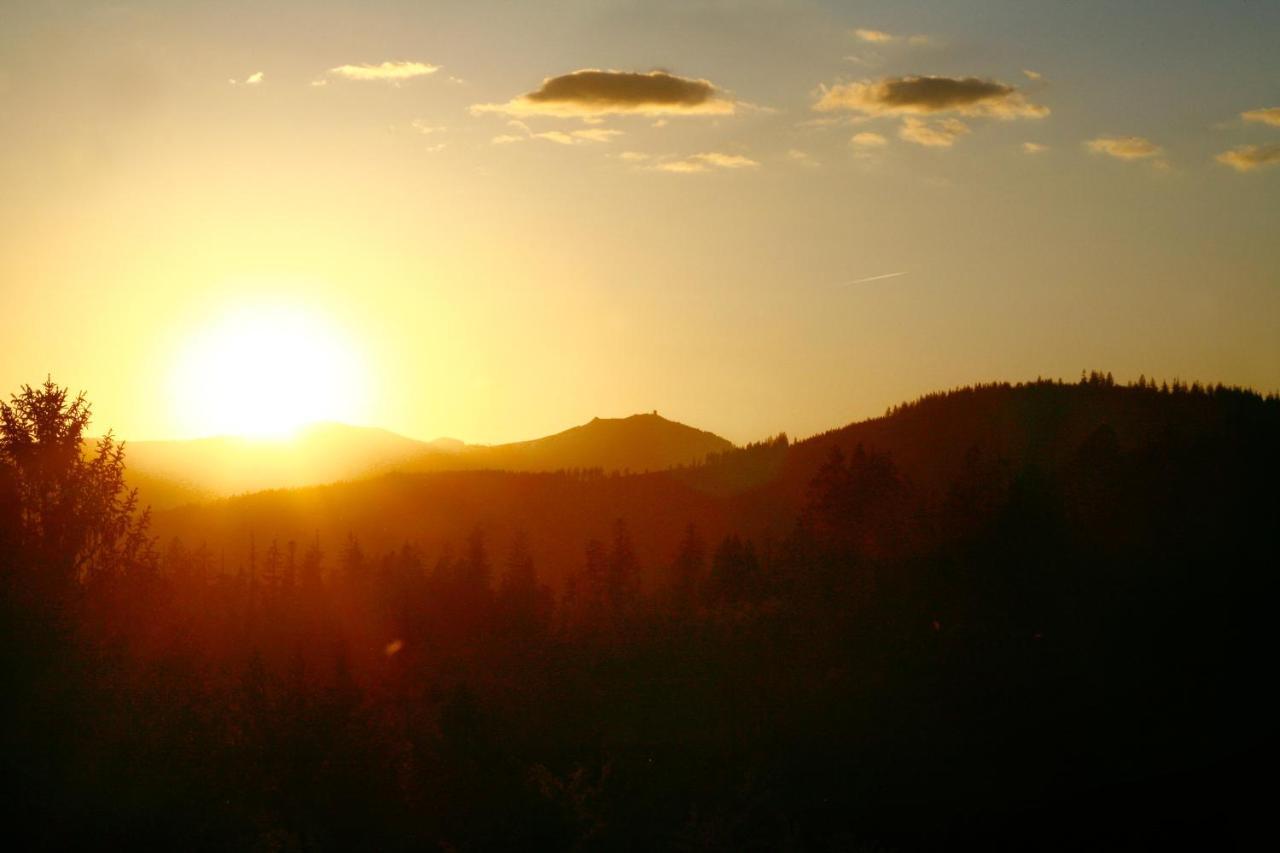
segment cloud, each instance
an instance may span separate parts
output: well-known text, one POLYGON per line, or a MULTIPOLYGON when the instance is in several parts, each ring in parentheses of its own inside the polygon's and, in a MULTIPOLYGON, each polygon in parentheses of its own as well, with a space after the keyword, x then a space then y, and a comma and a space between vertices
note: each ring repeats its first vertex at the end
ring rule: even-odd
POLYGON ((950 118, 931 123, 911 116, 906 116, 898 134, 900 138, 921 145, 931 147, 951 147, 959 137, 970 132, 970 128, 958 119, 950 118))
POLYGON ((853 33, 859 40, 870 43, 888 43, 894 41, 895 37, 887 32, 863 28, 855 29, 853 33))
POLYGON ((696 173, 708 171, 713 168, 720 169, 732 169, 755 168, 759 166, 758 162, 741 155, 716 152, 706 152, 693 155, 684 159, 664 162, 652 167, 658 170, 675 173, 696 173))
POLYGON ((742 155, 711 152, 693 155, 698 160, 719 168, 729 168, 729 169, 758 167, 760 163, 742 155))
POLYGON ((413 119, 410 124, 411 128, 417 132, 424 135, 429 135, 446 131, 447 127, 429 124, 425 119, 413 119))
POLYGON ((569 145, 574 144, 574 138, 566 132, 552 130, 535 134, 531 137, 547 140, 558 144, 569 145))
POLYGON ((572 131, 571 135, 576 139, 588 142, 607 142, 616 136, 622 135, 623 132, 615 129, 593 128, 572 131))
POLYGON ((629 162, 642 162, 651 158, 651 155, 647 153, 634 151, 624 151, 619 154, 618 157, 623 160, 629 162))
POLYGON ((929 36, 920 34, 908 36, 898 36, 884 31, 866 28, 858 28, 853 31, 854 36, 861 41, 872 44, 887 44, 899 42, 904 42, 911 46, 921 46, 929 44, 931 40, 929 36))
POLYGON ((608 142, 614 137, 622 134, 622 131, 607 129, 591 129, 575 130, 567 133, 562 131, 550 131, 532 134, 533 138, 544 139, 561 144, 598 143, 608 142))
POLYGON ((881 147, 887 145, 887 140, 883 135, 873 132, 868 131, 855 134, 850 141, 853 145, 864 148, 873 147, 881 147))
POLYGON ((1048 146, 1039 143, 1031 142, 1024 142, 1022 145, 1022 150, 1028 154, 1035 154, 1042 153, 1048 149, 1048 146))
POLYGON ((726 115, 734 113, 736 104, 708 80, 684 78, 660 70, 645 73, 590 69, 582 69, 561 76, 546 78, 538 89, 501 104, 476 104, 470 110, 475 114, 492 112, 513 115, 545 115, 561 117, 580 117, 619 114, 662 115, 671 114, 696 115, 726 115))
POLYGON ((377 65, 366 64, 356 65, 343 65, 329 69, 328 74, 351 80, 364 81, 400 82, 418 77, 431 75, 438 71, 440 66, 410 61, 385 61, 377 65))
POLYGON ((660 164, 654 167, 656 170, 674 173, 698 173, 708 171, 707 165, 701 162, 694 160, 677 160, 660 164))
POLYGON ((1263 145, 1242 145, 1218 154, 1215 158, 1218 162, 1231 167, 1240 172, 1247 172, 1262 167, 1280 164, 1280 142, 1263 145))
POLYGON ((907 76, 886 78, 821 87, 821 96, 814 106, 817 111, 854 110, 870 116, 891 115, 923 115, 952 112, 967 116, 984 116, 1004 119, 1023 118, 1040 118, 1049 114, 1049 108, 1029 102, 1015 87, 993 80, 973 77, 955 78, 936 76, 907 76))
POLYGON ((1159 155, 1163 149, 1158 145, 1145 138, 1136 136, 1126 137, 1100 137, 1086 141, 1086 145, 1093 153, 1101 153, 1121 160, 1130 161, 1153 157, 1159 155))
POLYGON ((1029 79, 1035 81, 1039 81, 1043 79, 1043 73, 1028 69, 1023 69, 1022 73, 1029 79))
POLYGON ((1276 127, 1280 127, 1280 107, 1273 107, 1271 108, 1263 108, 1246 111, 1241 113, 1241 117, 1246 121, 1255 122, 1259 122, 1276 127))
POLYGON ((246 85, 256 85, 261 83, 264 77, 264 73, 260 71, 252 74, 245 80, 246 85))
POLYGON ((793 148, 787 151, 787 158, 791 161, 805 166, 816 167, 820 165, 809 153, 803 150, 793 148))
POLYGON ((528 139, 541 139, 563 145, 573 145, 581 143, 601 143, 610 141, 612 138, 624 134, 619 130, 595 127, 570 131, 552 130, 536 133, 523 121, 513 119, 508 121, 508 125, 520 131, 520 135, 509 134, 496 137, 491 141, 497 144, 507 144, 528 139))

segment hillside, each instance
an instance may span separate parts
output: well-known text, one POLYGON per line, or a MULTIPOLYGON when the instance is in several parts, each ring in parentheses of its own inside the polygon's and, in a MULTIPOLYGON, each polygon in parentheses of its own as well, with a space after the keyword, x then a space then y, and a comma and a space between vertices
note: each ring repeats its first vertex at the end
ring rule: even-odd
POLYGON ((726 452, 734 448, 730 442, 712 433, 665 419, 655 412, 616 419, 595 418, 590 422, 547 437, 524 442, 485 447, 471 446, 463 453, 474 466, 498 470, 525 471, 545 471, 598 468, 604 471, 646 472, 702 463, 709 454, 726 452))
POLYGON ((918 504, 926 508, 943 503, 954 486, 978 467, 997 469, 1007 478, 1032 468, 1056 477, 1104 434, 1114 453, 1177 452, 1210 447, 1223 463, 1245 453, 1275 455, 1274 436, 1280 433, 1280 402, 1233 389, 1160 391, 1152 387, 1122 387, 1101 382, 996 384, 928 396, 879 417, 788 444, 783 440, 713 454, 704 465, 627 476, 560 473, 527 474, 528 468, 570 468, 571 458, 605 464, 625 457, 604 439, 630 439, 672 435, 697 448, 728 443, 651 415, 591 423, 542 440, 479 450, 468 462, 485 459, 487 471, 407 471, 359 482, 263 493, 157 513, 154 527, 161 537, 221 544, 233 556, 245 553, 251 539, 309 540, 322 530, 332 551, 350 533, 376 553, 408 543, 432 553, 462 542, 473 529, 485 530, 493 547, 502 549, 518 531, 527 534, 544 578, 556 584, 578 565, 587 539, 606 539, 617 518, 628 522, 644 564, 661 568, 671 560, 689 523, 696 524, 711 542, 734 531, 767 546, 780 544, 793 529, 815 476, 835 450, 851 457, 858 448, 888 454, 918 504))
POLYGON ((433 452, 433 446, 379 429, 328 423, 311 425, 290 439, 260 439, 237 437, 214 437, 183 441, 128 442, 129 477, 139 490, 141 501, 160 509, 188 497, 210 498, 274 488, 289 488, 355 478, 376 470, 382 470, 433 452))
POLYGON ((141 502, 159 510, 190 502, 273 489, 288 489, 363 478, 394 472, 436 472, 470 470, 543 471, 600 469, 605 472, 658 470, 701 462, 708 454, 729 451, 734 445, 719 436, 662 418, 655 413, 618 419, 601 419, 540 439, 499 445, 469 445, 451 438, 422 442, 379 429, 331 423, 312 425, 291 438, 280 440, 221 437, 182 441, 128 443, 128 475, 132 485, 138 488, 141 502))
MULTIPOLYGON (((157 815, 168 815, 177 835, 198 824, 228 850, 274 826, 298 840, 322 826, 334 848, 426 849, 481 827, 481 850, 516 834, 538 849, 846 849, 851 826, 869 849, 1082 849, 1113 839, 1130 849, 1233 848, 1267 824, 1266 790, 1255 785, 1275 719, 1258 681, 1273 663, 1274 532, 1280 525, 1280 399, 1233 388, 1127 386, 1096 375, 1080 383, 995 384, 930 395, 879 417, 789 444, 783 437, 715 454, 703 465, 643 473, 478 471, 399 472, 319 486, 262 492, 156 512, 157 551, 140 536, 96 553, 90 582, 53 601, 47 633, 28 631, 58 568, 13 501, 0 500, 0 566, 10 566, 6 649, 40 662, 25 689, 33 712, 9 725, 15 767, 65 754, 57 773, 27 785, 53 820, 89 803, 136 802, 127 837, 153 832, 157 815), (76 723, 49 729, 49 696, 71 697, 76 723), (108 772, 83 774, 82 755, 109 755, 108 772), (89 638, 77 656, 49 654, 62 640, 89 638), (332 823, 334 802, 356 817, 332 823), (274 798, 297 790, 298 811, 274 798)), ((608 428, 594 423, 548 442, 580 452, 608 428)), ((20 495, 25 481, 0 479, 0 495, 20 495)), ((517 462, 547 450, 520 448, 517 462)))

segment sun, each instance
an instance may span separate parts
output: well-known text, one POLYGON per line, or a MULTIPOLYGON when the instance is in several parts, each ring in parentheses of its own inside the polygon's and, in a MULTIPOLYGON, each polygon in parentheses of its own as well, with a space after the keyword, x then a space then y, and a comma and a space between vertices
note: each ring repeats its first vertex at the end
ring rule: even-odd
POLYGON ((192 336, 184 352, 175 361, 172 377, 176 415, 189 435, 235 435, 264 438, 286 438, 300 426, 317 421, 362 422, 364 410, 366 381, 359 354, 339 327, 323 315, 301 307, 253 306, 235 309, 192 336))

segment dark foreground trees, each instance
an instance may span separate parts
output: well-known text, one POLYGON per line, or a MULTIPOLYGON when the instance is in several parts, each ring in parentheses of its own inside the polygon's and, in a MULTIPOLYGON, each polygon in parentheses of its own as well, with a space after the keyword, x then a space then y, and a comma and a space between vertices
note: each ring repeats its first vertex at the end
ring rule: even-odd
POLYGON ((21 819, 11 829, 22 847, 131 847, 292 850, 547 849, 856 849, 1232 846, 1263 817, 1262 788, 1248 782, 1270 743, 1274 532, 1279 521, 1276 403, 1245 395, 1212 401, 1092 381, 1077 389, 1090 408, 1074 412, 1040 387, 1021 401, 1042 434, 1055 428, 1045 410, 1086 419, 1099 409, 1145 413, 1167 402, 1190 410, 1176 428, 1144 431, 1119 420, 1080 428, 1061 453, 1028 461, 975 447, 947 464, 959 474, 932 493, 874 447, 843 447, 820 463, 785 541, 757 540, 749 526, 710 541, 682 524, 666 565, 644 565, 626 520, 615 520, 566 572, 574 585, 553 591, 541 584, 534 529, 505 543, 469 529, 435 552, 410 543, 383 553, 336 529, 297 544, 261 528, 242 554, 216 542, 167 542, 159 562, 119 480, 120 452, 78 449, 88 409, 53 386, 24 390, 5 411, 4 494, 4 776, 21 819))
POLYGON ((35 603, 67 600, 82 583, 107 575, 136 572, 153 566, 155 557, 147 532, 147 514, 138 512, 135 493, 124 486, 124 447, 109 434, 91 443, 84 434, 92 412, 83 394, 73 397, 48 379, 41 387, 24 386, 7 404, 0 401, 0 566, 6 573, 3 583, 17 591, 36 591, 35 603))
POLYGON ((24 816, 11 833, 19 845, 31 838, 47 844, 68 843, 79 834, 66 835, 69 826, 82 825, 84 760, 102 713, 110 708, 109 660, 102 626, 141 615, 134 608, 143 602, 143 585, 155 579, 157 557, 148 533, 147 515, 136 508, 136 495, 125 487, 123 447, 109 435, 92 443, 84 434, 92 412, 83 395, 73 397, 49 380, 39 387, 24 386, 8 403, 0 402, 0 691, 4 696, 4 713, 0 721, 0 773, 11 788, 9 806, 24 816))

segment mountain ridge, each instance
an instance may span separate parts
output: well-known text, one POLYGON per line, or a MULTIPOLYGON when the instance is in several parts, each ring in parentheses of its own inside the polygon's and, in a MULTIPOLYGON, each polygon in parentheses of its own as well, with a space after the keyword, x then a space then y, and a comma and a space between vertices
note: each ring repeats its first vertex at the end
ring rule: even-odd
POLYGON ((305 426, 291 440, 222 436, 183 440, 128 442, 128 478, 139 491, 140 502, 161 510, 186 503, 266 490, 298 488, 359 479, 395 472, 419 473, 464 470, 547 471, 596 468, 607 472, 640 472, 700 463, 710 454, 731 451, 735 445, 718 435, 664 418, 655 412, 616 418, 596 418, 556 433, 523 441, 492 445, 470 444, 449 437, 426 441, 410 438, 382 428, 322 422, 305 426))
MULTIPOLYGON (((655 568, 669 564, 690 524, 710 543, 734 533, 755 540, 764 553, 788 539, 823 467, 836 453, 851 459, 864 451, 887 456, 920 506, 937 507, 954 498, 952 490, 977 476, 1005 483, 1034 471, 1067 472, 1097 457, 1152 454, 1193 457, 1204 448, 1219 448, 1224 460, 1248 447, 1265 468, 1275 456, 1272 437, 1280 428, 1280 399, 1230 387, 1170 392, 1144 387, 1041 382, 1023 385, 994 384, 923 397, 885 414, 791 443, 783 437, 712 455, 703 465, 622 476, 607 476, 601 469, 530 472, 489 470, 400 471, 358 481, 254 494, 158 512, 154 518, 160 541, 220 542, 241 557, 252 540, 309 541, 317 530, 340 531, 357 539, 372 553, 384 553, 408 544, 437 555, 479 530, 499 549, 523 533, 553 586, 581 560, 585 541, 608 541, 617 521, 630 526, 640 563, 655 568)), ((330 540, 323 547, 341 548, 341 540, 330 540)))

